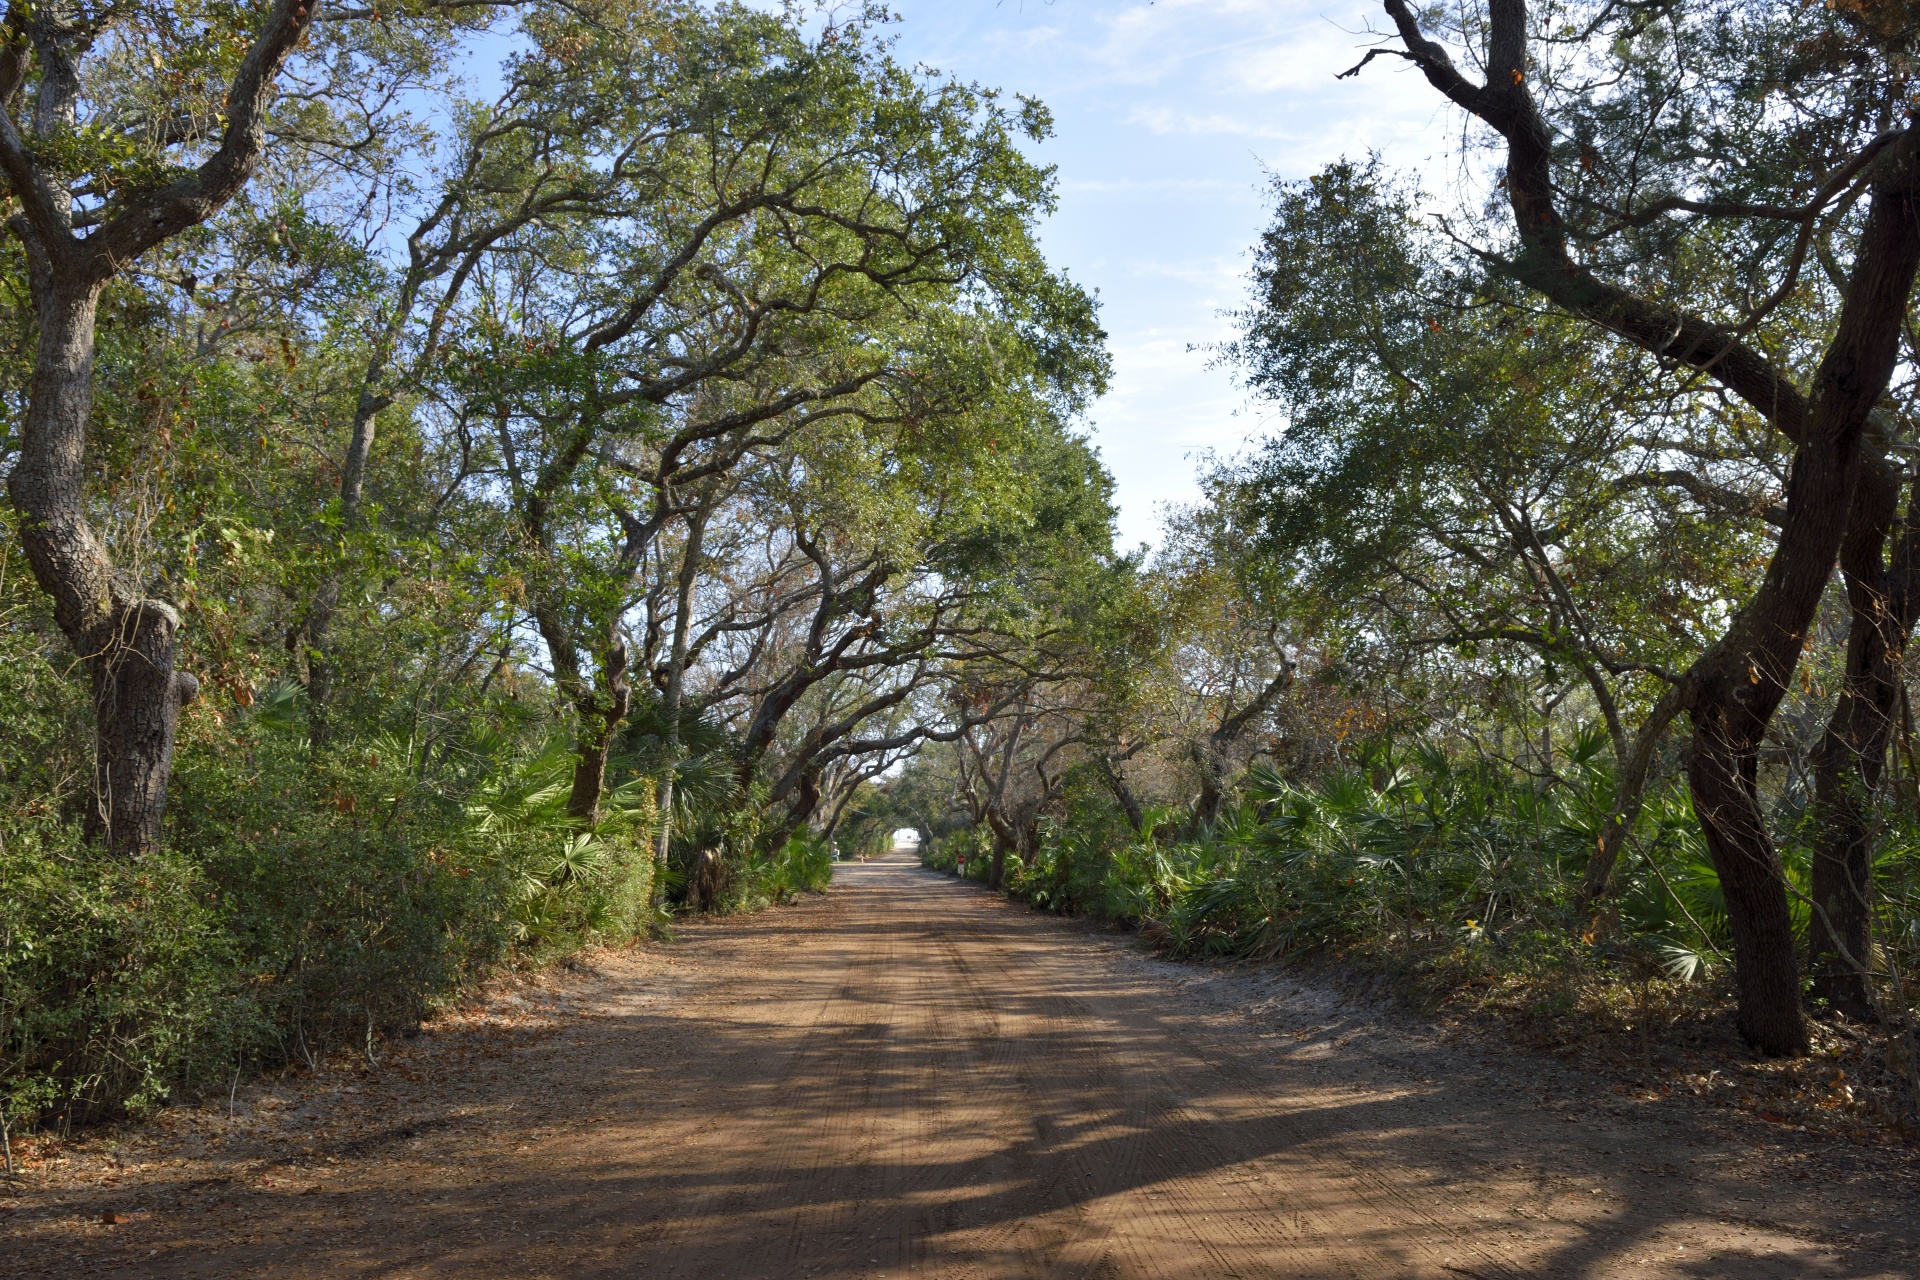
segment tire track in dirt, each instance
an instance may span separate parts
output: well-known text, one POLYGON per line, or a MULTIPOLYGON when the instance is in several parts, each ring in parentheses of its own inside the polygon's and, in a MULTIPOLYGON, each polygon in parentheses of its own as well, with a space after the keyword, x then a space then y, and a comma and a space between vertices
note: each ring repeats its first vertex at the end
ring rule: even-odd
POLYGON ((1127 1067, 1099 1048, 1098 1018, 1082 1001, 1055 989, 1069 984, 1048 970, 1048 950, 992 948, 978 928, 962 926, 955 930, 981 951, 984 963, 995 971, 997 989, 1043 992, 1069 1036, 1060 1037, 1069 1054, 1058 1070, 1036 1075, 1027 1086, 1043 1099, 1043 1112, 1081 1117, 1074 1129, 1119 1134, 1121 1158, 1094 1165, 1078 1158, 1055 1184, 1085 1185, 1087 1207, 1080 1230, 1055 1260, 1065 1274, 1093 1276, 1112 1271, 1123 1254, 1131 1274, 1168 1275, 1159 1256, 1128 1237, 1125 1227, 1155 1210, 1171 1214, 1191 1244, 1177 1264, 1183 1272, 1199 1261, 1210 1275, 1330 1275, 1346 1273, 1298 1218, 1241 1193, 1230 1206, 1212 1205, 1188 1179, 1156 1177, 1149 1164, 1148 1135, 1162 1147, 1185 1145, 1188 1149, 1177 1165, 1225 1170, 1241 1162, 1245 1154, 1182 1142, 1169 1122, 1185 1118, 1185 1111, 1171 1100, 1162 1081, 1127 1067))
MULTIPOLYGON (((1726 1181, 1643 1187, 1595 1171, 1623 1136, 1513 1103, 1523 1062, 1504 1064, 1483 1083, 1424 1079, 1420 1055, 1315 1028, 1279 1037, 1186 991, 1202 970, 1169 967, 903 861, 844 868, 830 894, 760 916, 689 924, 680 943, 606 958, 599 974, 549 982, 565 1012, 552 1030, 476 1067, 480 1041, 452 1024, 428 1038, 402 1089, 387 1083, 363 1108, 370 1140, 297 1153, 313 1140, 290 1128, 276 1142, 112 1176, 114 1204, 177 1203, 118 1227, 98 1226, 102 1192, 49 1187, 45 1203, 0 1224, 0 1274, 34 1276, 393 1278, 530 1276, 732 1280, 736 1277, 1143 1280, 1231 1277, 1583 1277, 1880 1280, 1920 1271, 1814 1243, 1821 1210, 1807 1209, 1807 1235, 1730 1210, 1765 1188, 1726 1181), (252 1178, 243 1210, 192 1210, 196 1187, 252 1178)), ((1711 1168, 1715 1140, 1695 1135, 1673 1166, 1711 1168)), ((1639 1151, 1675 1139, 1639 1133, 1639 1151)))

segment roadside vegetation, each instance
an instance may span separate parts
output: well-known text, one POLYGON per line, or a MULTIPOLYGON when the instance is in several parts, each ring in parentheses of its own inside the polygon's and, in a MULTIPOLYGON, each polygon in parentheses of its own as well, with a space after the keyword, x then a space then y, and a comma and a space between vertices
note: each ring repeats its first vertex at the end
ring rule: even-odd
POLYGON ((1428 1004, 1493 1009, 1563 1046, 1603 1033, 1681 1068, 1702 1027, 1764 1059, 1828 1055, 1816 1103, 1912 1134, 1920 1076, 1914 1036, 1920 779, 1905 658, 1920 600, 1912 291, 1920 153, 1901 88, 1919 30, 1904 6, 1495 4, 1429 11, 1386 0, 1376 46, 1348 76, 1411 68, 1464 128, 1446 187, 1356 156, 1301 181, 1276 180, 1236 339, 1217 349, 1273 425, 1244 451, 1203 463, 1204 499, 1175 513, 1135 582, 1137 627, 1105 648, 1108 664, 1023 684, 1019 713, 923 752, 887 796, 896 815, 925 829, 924 858, 1044 906, 1122 920, 1178 955, 1305 956, 1379 977, 1428 1004))
POLYGON ((0 129, 0 166, 16 197, 4 274, 9 392, 0 453, 11 486, 0 581, 0 1107, 7 1128, 65 1126, 231 1089, 240 1075, 380 1049, 488 970, 664 932, 677 911, 747 909, 825 886, 832 824, 854 787, 946 725, 923 715, 955 670, 1022 660, 1050 613, 1112 571, 1106 481, 1073 420, 1106 375, 1091 296, 1047 266, 1032 241, 1053 180, 1021 150, 1048 133, 1046 111, 894 63, 876 16, 614 1, 589 4, 73 8, 14 6, 0 91, 25 142, 0 129))

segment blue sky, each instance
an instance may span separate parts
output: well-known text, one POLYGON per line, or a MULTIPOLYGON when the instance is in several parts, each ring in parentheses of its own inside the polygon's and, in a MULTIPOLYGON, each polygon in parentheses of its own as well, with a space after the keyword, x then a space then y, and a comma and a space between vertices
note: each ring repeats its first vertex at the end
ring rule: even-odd
POLYGON ((1299 178, 1340 157, 1379 149, 1393 163, 1423 167, 1448 152, 1448 132, 1459 129, 1429 87, 1395 61, 1378 60, 1358 79, 1333 78, 1360 58, 1368 21, 1379 24, 1378 6, 1352 0, 895 0, 899 56, 984 85, 1039 97, 1054 111, 1057 135, 1034 153, 1059 169, 1060 208, 1043 230, 1048 255, 1082 284, 1098 289, 1117 371, 1112 390, 1091 413, 1096 440, 1117 482, 1123 544, 1157 541, 1159 508, 1194 496, 1195 453, 1236 451, 1263 430, 1261 412, 1204 353, 1190 350, 1229 335, 1231 323, 1220 314, 1245 298, 1250 249, 1264 224, 1268 175, 1299 178))

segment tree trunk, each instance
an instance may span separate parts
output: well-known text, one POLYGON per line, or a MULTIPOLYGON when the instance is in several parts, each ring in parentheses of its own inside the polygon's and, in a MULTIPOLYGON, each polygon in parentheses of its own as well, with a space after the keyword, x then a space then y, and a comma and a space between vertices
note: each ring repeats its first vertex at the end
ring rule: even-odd
POLYGON ((987 882, 989 888, 1002 889, 1006 882, 1006 859, 1009 852, 1029 853, 1028 839, 1021 823, 1008 815, 996 805, 988 810, 987 819, 994 838, 987 882))
MULTIPOLYGON (((1783 869, 1766 827, 1757 794, 1758 752, 1793 671, 1839 549, 1857 466, 1859 429, 1848 425, 1847 400, 1862 389, 1833 383, 1851 382, 1853 370, 1835 371, 1832 353, 1822 370, 1825 386, 1805 442, 1796 452, 1787 488, 1788 516, 1765 580, 1719 643, 1699 660, 1688 679, 1694 735, 1688 770, 1695 810, 1720 879, 1734 945, 1739 1030, 1756 1050, 1775 1057, 1803 1055, 1809 1043, 1801 1007, 1797 958, 1783 869)), ((1904 283, 1913 279, 1909 262, 1904 283)))
POLYGON ((1808 960, 1815 996, 1854 1019, 1873 1019, 1876 1005, 1865 970, 1871 956, 1871 802, 1881 780, 1896 713, 1904 648, 1914 624, 1916 594, 1910 582, 1916 545, 1910 529, 1901 536, 1890 573, 1883 563, 1883 549, 1897 516, 1898 488, 1895 476, 1879 461, 1863 468, 1854 495, 1847 537, 1840 553, 1851 617, 1844 677, 1829 724, 1813 755, 1816 794, 1812 881, 1813 914, 1808 935, 1808 960))
POLYGON ((656 886, 669 861, 676 778, 680 762, 680 723, 691 622, 691 600, 696 582, 705 529, 713 507, 705 502, 688 515, 688 529, 678 577, 674 623, 662 709, 666 740, 667 769, 657 791, 658 827, 655 839, 656 886))
MULTIPOLYGON (((336 568, 321 585, 309 609, 306 624, 308 660, 307 697, 310 747, 318 751, 329 738, 328 712, 335 676, 330 630, 342 591, 342 573, 336 568)), ((360 395, 342 469, 340 488, 342 531, 356 530, 364 501, 365 477, 375 438, 377 415, 387 400, 372 390, 372 382, 384 371, 389 343, 374 356, 360 395)))
POLYGON ((1007 841, 996 831, 989 862, 989 867, 986 882, 988 888, 998 890, 1002 888, 1005 882, 1007 841))
POLYGON ((577 706, 581 717, 576 764, 567 805, 568 816, 589 828, 598 820, 600 801, 604 793, 605 773, 614 736, 630 710, 632 688, 627 678, 628 650, 624 640, 615 635, 601 660, 597 693, 577 706))
POLYGON ((1202 744, 1195 753, 1201 776, 1201 788, 1196 803, 1194 815, 1194 829, 1211 827, 1217 822, 1223 802, 1225 765, 1219 754, 1208 744, 1202 744))
POLYGON ((1765 828, 1755 791, 1757 751, 1737 708, 1718 703, 1696 714, 1696 732, 1688 771, 1695 809, 1719 877, 1733 939, 1738 1009, 1736 1023, 1743 1037, 1760 1052, 1778 1057, 1805 1053, 1809 1041, 1800 1006, 1799 978, 1782 866, 1765 828))
POLYGON ((197 696, 199 682, 190 674, 174 670, 174 646, 180 618, 170 606, 157 600, 138 600, 116 612, 112 641, 90 662, 96 723, 94 802, 88 812, 88 831, 115 852, 136 857, 158 848, 180 710, 197 696))
POLYGON ((144 193, 126 192, 80 238, 73 235, 71 179, 33 154, 59 131, 72 129, 82 88, 79 63, 105 26, 89 26, 55 5, 24 19, 32 29, 15 27, 13 51, 24 54, 31 43, 39 83, 29 91, 20 83, 27 63, 13 61, 7 111, 31 101, 31 140, 23 140, 10 120, 0 132, 0 164, 15 212, 7 224, 24 245, 38 334, 20 442, 7 487, 20 520, 20 541, 38 583, 52 600, 56 622, 90 669, 95 718, 96 755, 89 826, 114 852, 136 856, 157 846, 164 811, 179 710, 198 693, 198 681, 173 669, 178 616, 166 602, 141 598, 134 584, 121 578, 85 517, 85 448, 90 415, 97 301, 106 282, 148 250, 211 216, 245 186, 267 139, 264 116, 280 67, 309 27, 308 8, 294 0, 275 0, 230 82, 218 143, 199 165, 144 193))
POLYGON ((794 799, 790 803, 786 827, 788 832, 798 831, 808 823, 818 808, 822 795, 817 771, 810 769, 804 773, 799 781, 794 799))
POLYGON ((1244 707, 1229 715, 1195 748, 1195 757, 1201 771, 1201 789, 1194 815, 1194 828, 1211 827, 1217 823, 1223 803, 1228 779, 1229 753, 1258 717, 1263 716, 1294 683, 1296 664, 1283 656, 1275 673, 1244 707))
POLYGON ((1795 457, 1787 488, 1787 518, 1765 580, 1720 642, 1698 661, 1690 677, 1694 742, 1688 769, 1696 813, 1721 882, 1734 944, 1739 1029, 1756 1050, 1774 1056, 1800 1055, 1808 1049, 1784 870, 1767 831, 1757 794, 1758 751, 1797 662, 1844 535, 1859 463, 1861 426, 1892 365, 1893 342, 1864 342, 1848 329, 1883 308, 1902 314, 1913 279, 1917 240, 1903 225, 1892 245, 1877 244, 1874 232, 1896 216, 1903 222, 1915 212, 1910 199, 1875 201, 1840 335, 1822 366, 1812 422, 1795 457), (1886 359, 1867 371, 1857 368, 1855 343, 1886 359))
POLYGON ((1735 946, 1740 1030, 1758 1051, 1773 1055, 1801 1055, 1808 1047, 1783 869, 1765 828, 1757 797, 1757 753, 1794 668, 1846 534, 1861 467, 1861 437, 1869 414, 1886 388, 1920 257, 1920 189, 1910 137, 1887 176, 1876 184, 1836 334, 1819 368, 1805 437, 1796 452, 1787 487, 1787 517, 1764 582, 1720 643, 1696 665, 1698 692, 1690 711, 1696 729, 1690 770, 1696 811, 1721 880, 1735 946))
POLYGON ((84 514, 84 451, 90 415, 97 285, 69 286, 56 283, 42 254, 28 247, 39 334, 19 454, 9 479, 10 496, 19 515, 20 540, 39 585, 53 600, 55 621, 89 666, 95 722, 95 763, 86 830, 116 853, 136 857, 157 847, 165 805, 179 710, 197 694, 197 680, 173 669, 178 614, 165 602, 140 598, 121 580, 84 514))
POLYGON ((1098 758, 1106 781, 1133 832, 1138 835, 1144 831, 1145 817, 1137 796, 1113 759, 1102 751, 1098 758))
POLYGON ((1670 686, 1654 706, 1632 742, 1623 752, 1616 744, 1616 784, 1611 810, 1576 896, 1576 905, 1583 913, 1605 897, 1610 890, 1611 878, 1619 853, 1636 822, 1643 803, 1647 776, 1659 742, 1683 704, 1686 684, 1670 686))
POLYGON ((599 803, 604 791, 606 765, 610 755, 613 728, 602 715, 590 711, 583 713, 583 726, 578 740, 576 762, 570 789, 567 810, 568 816, 584 826, 592 826, 598 819, 599 803))

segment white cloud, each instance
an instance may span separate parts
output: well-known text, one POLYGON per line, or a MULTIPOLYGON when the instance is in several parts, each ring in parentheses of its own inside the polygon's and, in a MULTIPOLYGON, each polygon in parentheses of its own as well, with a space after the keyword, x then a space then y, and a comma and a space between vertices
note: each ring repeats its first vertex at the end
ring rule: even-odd
MULTIPOLYGON (((1159 278, 1179 281, 1191 285, 1239 293, 1243 288, 1246 270, 1246 263, 1237 255, 1233 257, 1215 257, 1179 260, 1157 259, 1128 259, 1124 265, 1128 273, 1137 278, 1159 278)), ((1210 313, 1214 305, 1210 300, 1190 298, 1187 305, 1203 307, 1210 313)))
POLYGON ((1142 105, 1132 109, 1125 117, 1125 122, 1144 126, 1153 133, 1165 135, 1214 136, 1220 135, 1278 139, 1291 137, 1291 132, 1279 128, 1268 118, 1243 118, 1224 112, 1201 113, 1177 107, 1161 105, 1142 105))
POLYGON ((1364 56, 1367 23, 1382 20, 1376 0, 1055 0, 893 0, 905 12, 900 55, 926 56, 956 76, 1039 96, 1054 109, 1059 131, 1035 155, 1058 169, 1060 211, 1041 231, 1049 255, 1077 281, 1099 289, 1115 370, 1113 389, 1091 414, 1102 456, 1116 478, 1127 538, 1153 539, 1157 504, 1195 496, 1193 454, 1210 448, 1233 453, 1268 431, 1263 412, 1201 346, 1232 336, 1233 324, 1220 313, 1246 301, 1248 253, 1266 222, 1265 175, 1301 176, 1339 158, 1379 149, 1391 163, 1416 166, 1449 153, 1459 134, 1451 110, 1423 80, 1390 60, 1377 60, 1357 79, 1333 78, 1364 56))

